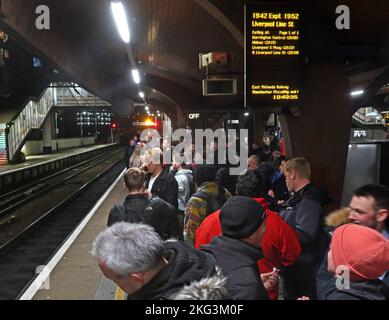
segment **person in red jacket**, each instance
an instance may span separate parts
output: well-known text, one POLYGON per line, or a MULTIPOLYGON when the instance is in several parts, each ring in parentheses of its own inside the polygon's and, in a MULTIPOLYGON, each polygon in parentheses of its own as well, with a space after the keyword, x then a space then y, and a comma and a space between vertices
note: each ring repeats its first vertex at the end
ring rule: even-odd
MULTIPOLYGON (((261 274, 273 272, 273 268, 280 269, 292 265, 297 259, 301 252, 301 247, 297 236, 294 230, 286 224, 278 214, 270 210, 266 201, 263 197, 264 187, 260 177, 252 172, 249 172, 239 177, 236 188, 237 195, 244 196, 248 196, 259 202, 265 210, 266 216, 266 232, 261 242, 264 258, 258 261, 258 266, 261 274)), ((221 235, 221 226, 219 218, 220 210, 217 210, 205 219, 196 231, 195 242, 194 246, 197 250, 202 245, 210 243, 213 237, 221 235)), ((268 289, 269 299, 276 300, 278 296, 278 284, 268 289)), ((240 213, 236 212, 237 216, 240 213)))

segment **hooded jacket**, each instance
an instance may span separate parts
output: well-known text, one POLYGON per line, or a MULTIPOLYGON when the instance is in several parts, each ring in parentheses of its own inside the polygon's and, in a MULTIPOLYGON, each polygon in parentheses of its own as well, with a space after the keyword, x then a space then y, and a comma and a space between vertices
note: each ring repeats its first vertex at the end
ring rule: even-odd
POLYGON ((164 257, 169 263, 143 287, 132 295, 128 296, 128 300, 151 300, 168 299, 178 291, 196 281, 216 275, 215 261, 212 256, 204 252, 198 251, 179 241, 167 241, 164 245, 164 257))
POLYGON ((109 214, 107 225, 110 226, 117 222, 125 221, 124 222, 136 223, 143 222, 153 227, 158 234, 165 240, 173 237, 181 239, 182 237, 179 226, 177 216, 177 210, 169 203, 157 197, 153 197, 150 201, 144 194, 137 194, 133 195, 128 195, 124 201, 114 205, 109 214))
POLYGON ((225 288, 226 283, 227 279, 222 273, 220 268, 216 267, 216 274, 212 276, 203 278, 202 280, 195 281, 184 287, 172 295, 170 299, 179 300, 225 300, 227 297, 227 292, 225 288))
POLYGON ((260 277, 257 262, 259 259, 263 257, 261 249, 253 246, 243 241, 227 237, 222 236, 213 239, 210 245, 202 246, 200 252, 203 251, 211 254, 215 257, 217 265, 221 268, 223 273, 227 278, 226 288, 228 296, 233 300, 268 300, 268 295, 260 277))
POLYGON ((178 210, 183 211, 185 210, 185 207, 191 195, 191 183, 194 184, 193 179, 193 174, 191 170, 187 169, 182 169, 178 171, 177 171, 174 176, 178 184, 178 210))
MULTIPOLYGON (((298 258, 301 252, 301 247, 296 234, 294 230, 281 219, 278 214, 270 210, 267 203, 264 198, 255 198, 253 199, 260 203, 265 210, 266 216, 266 231, 261 242, 261 246, 264 256, 263 258, 258 261, 259 272, 263 273, 272 272, 274 267, 279 269, 280 268, 292 265, 298 258)), ((213 238, 222 234, 221 226, 219 217, 220 213, 220 210, 217 211, 208 216, 196 231, 195 248, 199 249, 203 245, 210 243, 213 238)), ((270 299, 276 300, 278 296, 278 287, 268 291, 270 299)))

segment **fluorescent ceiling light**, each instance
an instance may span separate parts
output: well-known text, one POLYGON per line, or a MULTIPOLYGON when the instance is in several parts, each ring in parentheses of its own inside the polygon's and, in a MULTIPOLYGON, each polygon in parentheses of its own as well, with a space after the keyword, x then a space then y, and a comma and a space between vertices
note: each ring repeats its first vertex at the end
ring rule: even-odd
POLYGON ((140 77, 139 73, 137 69, 132 69, 132 76, 135 83, 138 84, 140 83, 140 77))
POLYGON ((128 44, 130 41, 130 33, 126 15, 125 12, 122 2, 112 1, 111 2, 111 8, 115 21, 118 31, 123 41, 128 44))
POLYGON ((149 109, 148 105, 147 107, 146 105, 145 110, 148 111, 149 109))
POLYGON ((145 96, 143 92, 139 92, 139 96, 142 98, 146 97, 145 96))
POLYGON ((364 90, 357 90, 359 91, 355 91, 351 92, 351 96, 355 96, 360 95, 364 93, 364 90))

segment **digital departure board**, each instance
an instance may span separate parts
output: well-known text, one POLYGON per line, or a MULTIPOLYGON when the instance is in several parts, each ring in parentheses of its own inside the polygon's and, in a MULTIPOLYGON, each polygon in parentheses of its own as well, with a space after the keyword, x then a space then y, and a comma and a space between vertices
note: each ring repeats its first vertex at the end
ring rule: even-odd
POLYGON ((246 33, 245 50, 246 54, 245 58, 246 84, 246 107, 273 107, 278 106, 283 107, 298 105, 301 95, 301 79, 300 75, 302 54, 301 51, 301 13, 287 4, 283 3, 255 2, 248 2, 246 5, 246 33))

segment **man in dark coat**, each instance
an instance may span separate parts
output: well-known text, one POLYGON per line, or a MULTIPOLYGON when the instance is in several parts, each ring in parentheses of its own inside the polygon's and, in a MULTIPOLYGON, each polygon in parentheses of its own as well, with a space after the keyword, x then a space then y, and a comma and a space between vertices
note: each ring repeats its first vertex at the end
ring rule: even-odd
POLYGON ((223 274, 227 277, 226 289, 230 298, 236 300, 268 300, 268 295, 260 277, 258 268, 257 261, 263 257, 260 244, 266 229, 264 221, 265 219, 265 211, 259 203, 249 197, 235 196, 229 199, 222 207, 220 213, 220 219, 223 236, 217 237, 208 245, 202 246, 200 250, 211 253, 215 257, 217 264, 222 270, 223 274))
MULTIPOLYGON (((127 293, 129 300, 153 300, 168 299, 177 292, 194 282, 217 275, 217 270, 212 256, 189 247, 181 242, 169 241, 164 243, 152 227, 142 224, 134 224, 122 222, 115 224, 99 234, 93 244, 92 254, 98 259, 99 266, 105 276, 115 282, 121 289, 127 293)), ((220 291, 220 283, 215 283, 215 290, 220 291)), ((207 289, 212 291, 212 286, 207 289)))
POLYGON ((303 251, 295 264, 285 269, 284 274, 284 298, 294 300, 302 296, 307 296, 312 298, 316 297, 315 277, 326 250, 326 244, 323 243, 325 236, 323 225, 323 206, 331 201, 326 193, 311 183, 310 178, 311 172, 309 162, 304 158, 293 158, 286 163, 284 167, 284 172, 287 186, 289 191, 293 193, 292 197, 281 206, 280 211, 280 216, 296 231, 303 251))
POLYGON ((163 162, 162 156, 162 152, 160 148, 154 148, 149 150, 145 154, 145 164, 141 167, 149 174, 146 181, 146 186, 149 192, 170 203, 178 210, 178 184, 173 174, 169 173, 169 168, 164 169, 162 164, 163 162))
POLYGON ((125 185, 129 192, 129 193, 125 200, 114 205, 109 214, 107 225, 109 226, 122 221, 136 223, 143 222, 153 227, 163 240, 173 237, 180 239, 183 237, 178 223, 177 210, 168 202, 155 196, 150 199, 145 192, 145 182, 146 174, 141 170, 137 168, 131 168, 126 171, 124 178, 125 185))

